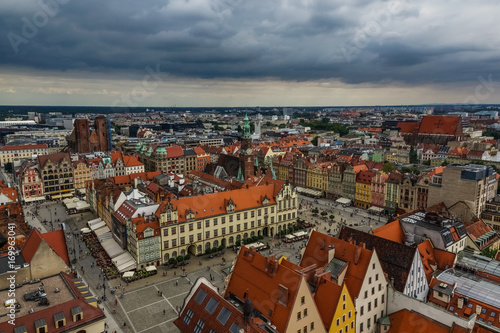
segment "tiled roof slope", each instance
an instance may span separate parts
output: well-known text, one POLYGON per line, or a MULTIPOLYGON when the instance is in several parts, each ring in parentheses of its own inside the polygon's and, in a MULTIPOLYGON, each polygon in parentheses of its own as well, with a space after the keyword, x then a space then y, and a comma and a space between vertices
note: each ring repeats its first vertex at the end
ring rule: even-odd
POLYGON ((314 230, 311 233, 306 247, 300 263, 300 267, 308 267, 315 264, 319 268, 325 267, 329 261, 329 251, 334 248, 335 252, 334 257, 341 260, 349 263, 344 281, 348 288, 350 294, 352 298, 358 297, 373 253, 373 251, 360 247, 337 238, 332 237, 314 230))
POLYGON ((225 296, 228 297, 232 295, 243 301, 248 297, 256 309, 273 323, 279 332, 285 332, 290 318, 292 307, 294 303, 301 283, 306 283, 305 279, 302 274, 283 265, 278 264, 274 257, 266 257, 251 250, 243 246, 240 251, 233 270, 225 296), (275 296, 281 285, 288 289, 288 295, 286 304, 282 302, 275 296))
POLYGON ((376 236, 390 240, 394 242, 401 243, 402 245, 405 241, 405 235, 403 230, 398 219, 394 221, 386 224, 380 227, 373 230, 373 234, 376 236))
POLYGON ((343 227, 340 232, 338 238, 348 241, 353 241, 359 245, 362 244, 369 250, 376 250, 378 256, 383 270, 387 274, 389 278, 394 280, 394 286, 398 291, 403 292, 409 275, 416 249, 402 244, 398 243, 357 230, 347 227, 343 227))
POLYGON ((197 324, 201 319, 204 323, 204 327, 203 332, 230 332, 230 329, 244 328, 247 333, 263 333, 267 332, 263 327, 259 326, 264 324, 260 318, 253 318, 249 321, 245 320, 243 313, 232 304, 219 295, 213 286, 204 278, 200 278, 194 284, 185 301, 182 311, 174 323, 182 333, 193 333, 197 324), (216 304, 211 313, 207 310, 207 303, 216 304), (189 321, 186 316, 188 312, 192 313, 192 317, 189 321))
MULTIPOLYGON (((197 196, 180 198, 175 200, 170 200, 174 207, 178 212, 178 222, 186 222, 186 214, 191 208, 194 213, 196 219, 225 214, 229 200, 232 200, 235 205, 235 211, 241 211, 255 207, 259 207, 263 206, 263 200, 266 196, 269 200, 269 204, 274 204, 275 200, 274 196, 276 184, 271 184, 215 193, 197 196)), ((158 219, 164 211, 167 201, 163 201, 156 212, 158 219)))

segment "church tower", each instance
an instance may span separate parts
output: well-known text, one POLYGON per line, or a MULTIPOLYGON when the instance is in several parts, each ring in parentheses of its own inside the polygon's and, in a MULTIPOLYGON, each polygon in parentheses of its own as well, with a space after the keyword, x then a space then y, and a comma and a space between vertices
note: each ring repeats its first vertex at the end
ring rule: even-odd
POLYGON ((239 157, 240 161, 240 169, 244 171, 242 173, 245 180, 254 175, 254 165, 253 161, 254 159, 252 147, 252 142, 250 130, 250 125, 249 120, 247 114, 244 119, 243 132, 243 136, 241 142, 241 149, 239 157))

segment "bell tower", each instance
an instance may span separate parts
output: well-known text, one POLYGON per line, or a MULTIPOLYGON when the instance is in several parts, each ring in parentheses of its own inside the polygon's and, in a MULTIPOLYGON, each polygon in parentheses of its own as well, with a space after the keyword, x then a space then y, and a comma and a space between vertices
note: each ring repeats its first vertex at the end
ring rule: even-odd
POLYGON ((245 115, 243 129, 243 136, 241 142, 241 148, 239 157, 240 163, 240 167, 244 176, 245 180, 254 175, 254 165, 253 161, 254 159, 252 147, 252 142, 250 130, 250 126, 249 119, 247 115, 245 115))

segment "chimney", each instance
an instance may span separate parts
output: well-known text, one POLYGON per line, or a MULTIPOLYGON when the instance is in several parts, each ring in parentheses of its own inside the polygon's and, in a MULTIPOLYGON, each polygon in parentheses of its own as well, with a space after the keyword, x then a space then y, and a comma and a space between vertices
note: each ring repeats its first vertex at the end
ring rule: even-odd
POLYGON ((364 249, 366 249, 366 243, 362 242, 360 242, 360 246, 364 249))
POLYGON ((482 307, 480 305, 476 305, 476 314, 479 316, 481 313, 482 307))
POLYGON ((278 301, 282 304, 286 306, 287 306, 288 300, 288 288, 280 284, 278 288, 278 301))
POLYGON ((460 309, 462 309, 464 304, 464 299, 461 297, 459 297, 457 301, 457 307, 460 309))
POLYGON ((357 265, 359 261, 361 253, 361 250, 362 248, 358 246, 356 246, 355 253, 354 264, 357 265))
POLYGON ((335 245, 331 245, 329 246, 328 255, 328 262, 329 262, 334 258, 335 254, 335 245))

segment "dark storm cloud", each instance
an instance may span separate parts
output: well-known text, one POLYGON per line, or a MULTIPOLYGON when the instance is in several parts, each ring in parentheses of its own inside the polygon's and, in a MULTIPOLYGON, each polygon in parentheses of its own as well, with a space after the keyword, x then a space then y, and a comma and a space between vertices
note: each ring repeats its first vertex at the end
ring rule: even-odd
POLYGON ((338 79, 347 83, 374 83, 396 81, 413 84, 475 80, 479 74, 499 74, 500 42, 497 32, 500 25, 493 15, 500 9, 496 1, 485 0, 467 4, 444 0, 437 4, 432 0, 412 1, 365 1, 287 0, 275 1, 209 0, 133 1, 127 0, 87 1, 65 0, 26 1, 8 0, 0 3, 0 66, 53 71, 99 72, 104 76, 116 72, 140 75, 146 66, 161 65, 162 71, 177 76, 199 78, 274 78, 293 81, 325 79, 338 79), (51 15, 45 14, 44 4, 58 4, 51 15))

